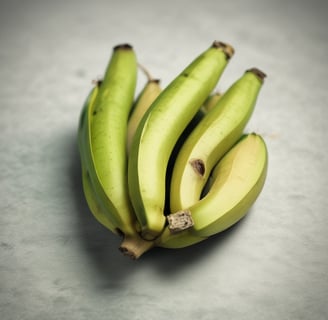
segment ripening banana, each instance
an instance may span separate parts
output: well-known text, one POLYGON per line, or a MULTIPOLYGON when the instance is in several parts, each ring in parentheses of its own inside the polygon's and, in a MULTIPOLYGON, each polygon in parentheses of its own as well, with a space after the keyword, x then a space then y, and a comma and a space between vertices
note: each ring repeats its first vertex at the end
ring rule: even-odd
POLYGON ((215 86, 234 51, 230 45, 215 41, 212 46, 202 53, 173 80, 160 94, 143 117, 132 143, 128 164, 128 181, 130 197, 140 225, 142 237, 149 240, 156 238, 162 232, 165 222, 164 212, 165 198, 165 182, 166 170, 170 155, 179 137, 215 86))
MULTIPOLYGON (((167 179, 167 185, 166 189, 169 190, 170 186, 170 183, 172 175, 173 167, 180 149, 188 137, 205 115, 217 102, 221 95, 220 93, 214 92, 208 96, 203 104, 191 121, 189 122, 187 126, 182 133, 176 143, 171 153, 167 168, 166 181, 167 179)), ((167 203, 165 212, 169 212, 170 208, 169 203, 167 203)), ((167 192, 167 202, 169 202, 169 192, 167 192)))
POLYGON ((102 204, 94 190, 92 185, 90 179, 89 173, 84 164, 82 164, 82 184, 85 197, 86 200, 89 208, 91 212, 98 221, 99 222, 108 229, 112 231, 114 233, 116 233, 115 229, 115 225, 113 225, 111 221, 108 219, 108 215, 105 213, 105 209, 102 205, 102 204))
POLYGON ((96 97, 99 91, 99 83, 93 87, 88 96, 85 102, 81 112, 78 130, 78 143, 80 155, 81 162, 82 176, 82 182, 84 194, 88 205, 90 210, 95 217, 100 223, 113 232, 116 232, 115 227, 107 217, 104 209, 101 204, 97 195, 94 190, 90 180, 89 172, 88 168, 91 160, 90 155, 88 143, 89 139, 89 120, 93 105, 96 97))
POLYGON ((246 71, 222 96, 217 103, 203 118, 191 133, 179 151, 174 166, 171 179, 170 192, 170 209, 172 213, 189 207, 198 201, 201 197, 202 191, 213 167, 219 160, 236 142, 242 134, 244 129, 250 118, 255 106, 258 95, 262 86, 265 73, 255 68, 246 71))
POLYGON ((129 153, 131 148, 131 144, 137 128, 143 116, 153 102, 158 96, 161 93, 162 89, 160 85, 160 80, 149 77, 143 89, 138 96, 136 101, 131 112, 128 122, 127 133, 127 152, 129 153))
MULTIPOLYGON (((209 110, 216 104, 218 100, 222 95, 216 91, 208 96, 203 104, 196 114, 188 124, 180 136, 175 145, 171 153, 167 168, 166 181, 167 179, 167 185, 166 189, 169 190, 172 173, 175 162, 180 149, 188 137, 209 110)), ((166 205, 167 210, 164 211, 169 212, 170 205, 166 205)), ((169 200, 169 192, 167 192, 167 203, 169 200)))
MULTIPOLYGON (((108 209, 103 201, 104 195, 104 191, 100 188, 99 183, 96 183, 97 190, 94 187, 91 180, 91 174, 95 175, 93 160, 91 152, 90 121, 93 112, 95 97, 97 96, 101 82, 99 81, 95 87, 91 91, 86 101, 81 113, 78 135, 78 141, 80 153, 82 172, 82 184, 86 200, 90 210, 98 221, 108 229, 112 231, 113 233, 118 234, 118 229, 122 228, 113 222, 112 214, 108 209)), ((130 235, 125 235, 119 249, 125 254, 135 259, 153 246, 153 243, 143 240, 137 233, 130 235)))
POLYGON ((205 112, 209 112, 217 103, 218 102, 222 95, 219 91, 216 91, 210 95, 205 101, 202 107, 202 110, 205 112))
MULTIPOLYGON (((170 190, 171 179, 175 161, 182 146, 191 133, 195 128, 208 111, 212 109, 212 108, 218 101, 221 95, 218 91, 216 91, 209 95, 205 101, 202 106, 183 132, 175 145, 170 157, 167 168, 166 181, 166 190, 170 190)), ((166 192, 165 213, 166 214, 170 212, 170 192, 166 192)))
POLYGON ((181 147, 190 134, 201 120, 203 118, 206 113, 206 111, 201 107, 193 118, 188 124, 178 139, 172 151, 167 165, 166 172, 166 185, 164 213, 164 215, 168 214, 170 211, 170 192, 167 192, 170 188, 171 181, 174 164, 176 160, 179 151, 181 147))
POLYGON ((85 151, 85 163, 83 167, 86 171, 88 179, 84 181, 84 187, 88 194, 91 210, 97 203, 96 214, 99 220, 106 223, 106 227, 115 233, 124 236, 120 249, 124 254, 137 258, 143 251, 148 249, 152 244, 143 240, 135 229, 136 223, 136 218, 128 196, 127 179, 127 161, 126 144, 127 122, 130 110, 133 102, 136 83, 137 65, 135 53, 129 44, 115 46, 103 80, 97 87, 97 93, 92 104, 89 104, 88 112, 81 116, 81 121, 86 123, 87 132, 80 143, 85 151))
POLYGON ((127 166, 126 139, 127 121, 133 102, 136 85, 137 71, 137 64, 135 52, 131 46, 127 44, 115 46, 106 70, 104 78, 99 88, 99 92, 94 103, 94 106, 90 121, 90 149, 93 160, 94 171, 91 175, 91 180, 112 216, 114 224, 118 226, 119 232, 130 234, 134 233, 134 216, 127 192, 127 181, 126 176, 127 166))
POLYGON ((214 168, 212 175, 212 183, 208 193, 203 198, 193 205, 186 209, 169 215, 167 217, 169 223, 161 235, 156 241, 157 246, 169 248, 180 248, 188 246, 201 241, 230 227, 236 223, 245 216, 256 200, 263 188, 266 177, 268 162, 268 157, 267 148, 265 142, 261 136, 252 132, 243 136, 223 157, 214 168))

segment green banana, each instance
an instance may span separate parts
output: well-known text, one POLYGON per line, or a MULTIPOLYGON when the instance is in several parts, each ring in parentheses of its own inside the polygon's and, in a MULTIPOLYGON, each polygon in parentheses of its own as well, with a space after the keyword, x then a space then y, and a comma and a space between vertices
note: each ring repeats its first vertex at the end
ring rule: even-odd
POLYGON ((165 222, 164 210, 165 200, 165 183, 166 169, 170 155, 179 137, 215 86, 234 51, 230 45, 215 41, 212 46, 200 55, 187 67, 165 88, 145 114, 137 130, 132 143, 128 164, 128 182, 130 197, 140 225, 142 236, 148 240, 154 239, 162 232, 165 222))
POLYGON ((98 222, 99 222, 108 229, 112 231, 114 233, 116 233, 115 227, 109 219, 96 193, 95 192, 91 183, 89 173, 84 164, 82 164, 82 181, 83 189, 88 206, 91 212, 94 216, 98 222))
POLYGON ((136 86, 137 70, 137 64, 135 52, 131 46, 127 44, 115 46, 106 70, 105 75, 96 98, 90 121, 90 151, 92 158, 93 170, 90 174, 93 185, 110 213, 112 221, 117 227, 119 233, 128 234, 134 234, 134 214, 128 198, 126 173, 127 169, 126 138, 127 122, 129 113, 132 106, 136 86))
MULTIPOLYGON (((189 122, 187 126, 182 133, 176 143, 171 153, 169 161, 167 166, 166 183, 166 190, 169 190, 171 181, 174 164, 178 155, 179 151, 188 137, 205 115, 217 102, 222 95, 216 91, 208 96, 203 104, 191 121, 189 122)), ((170 208, 169 199, 170 195, 168 191, 166 197, 165 213, 170 212, 170 208)))
POLYGON ((81 162, 82 176, 82 182, 84 194, 88 205, 92 213, 98 221, 108 229, 115 233, 115 227, 108 218, 103 207, 102 207, 97 195, 94 190, 90 180, 89 172, 87 168, 89 167, 90 159, 88 147, 89 135, 89 128, 88 130, 89 122, 90 112, 99 91, 99 81, 98 84, 92 88, 85 102, 81 112, 78 130, 78 143, 80 155, 81 162))
POLYGON ((186 140, 194 129, 204 116, 206 114, 206 110, 201 107, 193 118, 188 124, 178 139, 172 151, 167 165, 166 172, 166 185, 164 213, 164 215, 166 215, 171 212, 170 211, 170 192, 166 192, 171 189, 170 188, 171 181, 174 164, 178 155, 179 151, 186 140))
POLYGON ((243 136, 223 157, 215 166, 212 175, 213 182, 207 195, 196 203, 185 210, 174 213, 167 217, 169 223, 159 238, 156 239, 156 246, 171 248, 182 248, 204 240, 211 236, 227 229, 236 223, 245 216, 256 200, 263 188, 266 178, 268 162, 268 154, 265 142, 261 136, 252 132, 243 136))
MULTIPOLYGON (((96 190, 91 180, 91 174, 95 175, 93 159, 91 152, 90 122, 93 112, 95 99, 98 93, 101 82, 97 82, 97 84, 91 91, 87 98, 81 113, 78 134, 78 141, 80 153, 82 172, 82 181, 85 197, 90 210, 97 220, 108 229, 114 233, 121 235, 119 230, 124 229, 113 220, 112 214, 105 205, 103 199, 105 195, 99 183, 95 182, 96 190)), ((120 251, 134 259, 138 258, 142 254, 153 246, 153 242, 145 241, 135 232, 131 235, 127 234, 124 235, 124 239, 119 248, 120 251)))
POLYGON ((253 112, 259 92, 262 86, 265 73, 255 68, 246 71, 241 78, 236 81, 218 100, 216 104, 202 119, 189 136, 179 151, 172 173, 170 191, 170 209, 172 213, 189 207, 198 201, 201 197, 202 191, 213 167, 219 160, 236 142, 240 137, 253 112))
POLYGON ((143 89, 138 96, 136 101, 134 105, 130 116, 128 121, 127 134, 127 150, 128 154, 130 153, 131 145, 134 136, 137 128, 143 116, 153 102, 158 96, 161 93, 162 89, 160 85, 160 80, 152 78, 148 73, 148 79, 143 89))
POLYGON ((124 237, 119 249, 125 254, 135 258, 151 247, 153 243, 144 241, 139 235, 135 228, 136 224, 136 218, 128 196, 127 187, 127 165, 126 142, 127 120, 133 100, 136 81, 137 66, 135 54, 131 46, 127 45, 120 45, 115 47, 103 80, 95 88, 93 97, 81 115, 80 128, 84 128, 79 135, 79 141, 83 166, 83 184, 89 207, 98 220, 114 233, 124 237))

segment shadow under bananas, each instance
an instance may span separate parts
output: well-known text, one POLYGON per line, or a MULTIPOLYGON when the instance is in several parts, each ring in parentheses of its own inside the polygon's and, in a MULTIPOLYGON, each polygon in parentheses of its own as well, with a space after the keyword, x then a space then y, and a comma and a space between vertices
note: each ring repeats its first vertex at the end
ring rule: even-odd
POLYGON ((95 279, 95 283, 101 283, 102 288, 107 288, 119 287, 126 283, 127 276, 131 274, 136 267, 133 261, 123 256, 118 249, 121 239, 103 226, 95 219, 88 207, 83 191, 82 182, 81 167, 76 132, 70 135, 68 152, 70 163, 68 169, 68 173, 70 177, 72 193, 74 198, 74 202, 76 207, 76 213, 78 233, 82 249, 85 254, 90 261, 95 270, 94 274, 100 279, 95 279))
POLYGON ((156 247, 143 254, 137 261, 132 260, 122 255, 118 249, 121 239, 102 226, 93 216, 89 209, 83 193, 81 174, 81 169, 79 153, 77 145, 77 135, 74 133, 70 135, 69 150, 70 165, 68 170, 71 180, 76 211, 78 230, 82 247, 95 269, 96 273, 103 288, 107 288, 119 287, 127 283, 127 277, 137 271, 140 266, 149 265, 157 270, 163 277, 169 277, 182 271, 190 266, 201 262, 214 252, 219 255, 221 250, 228 242, 233 235, 241 227, 243 223, 251 213, 249 213, 240 221, 228 229, 201 242, 185 248, 177 249, 169 249, 156 247))
POLYGON ((214 251, 216 255, 220 255, 220 251, 227 245, 229 241, 242 225, 247 218, 251 213, 250 211, 244 218, 226 230, 218 234, 212 236, 203 241, 188 247, 177 249, 158 248, 154 248, 139 259, 150 261, 162 276, 169 277, 185 270, 188 266, 195 265, 205 260, 207 256, 212 255, 214 251))

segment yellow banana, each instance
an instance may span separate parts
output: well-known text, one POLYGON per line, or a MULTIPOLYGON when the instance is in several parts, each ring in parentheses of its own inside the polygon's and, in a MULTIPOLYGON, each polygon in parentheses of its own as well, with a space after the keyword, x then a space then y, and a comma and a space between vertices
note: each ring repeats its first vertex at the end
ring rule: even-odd
MULTIPOLYGON (((167 168, 166 181, 167 181, 166 185, 166 190, 169 190, 172 176, 173 167, 180 149, 188 137, 208 111, 215 105, 221 96, 221 94, 216 91, 208 96, 202 106, 193 118, 189 123, 180 136, 174 147, 169 160, 167 168)), ((170 195, 168 191, 166 197, 165 213, 169 213, 170 211, 169 197, 170 195)))
POLYGON ((128 165, 128 182, 130 195, 141 229, 141 233, 144 238, 150 240, 156 238, 162 232, 165 222, 164 212, 165 198, 165 182, 166 170, 170 155, 180 135, 199 109, 216 84, 226 66, 229 59, 233 54, 233 48, 229 45, 215 41, 212 46, 200 55, 187 67, 165 88, 145 114, 133 140, 128 165))
POLYGON ((213 181, 209 191, 203 198, 196 203, 185 210, 174 213, 168 216, 169 223, 162 234, 156 241, 157 246, 169 248, 180 248, 188 246, 201 241, 230 227, 236 223, 245 216, 258 197, 264 185, 266 177, 268 162, 268 157, 267 148, 265 142, 261 136, 254 133, 244 136, 227 152, 214 168, 212 176, 213 181))
POLYGON ((102 204, 94 190, 90 180, 89 172, 86 169, 84 164, 82 164, 82 182, 84 194, 89 208, 91 212, 98 221, 99 222, 108 229, 112 231, 114 233, 116 233, 115 228, 116 228, 108 218, 108 214, 106 213, 104 208, 102 204))
POLYGON ((92 88, 85 102, 81 112, 79 125, 78 130, 78 143, 80 155, 81 162, 82 176, 82 182, 84 194, 88 205, 91 212, 98 221, 103 225, 110 230, 115 233, 115 227, 108 218, 102 205, 95 192, 91 183, 88 169, 90 161, 90 156, 88 144, 89 138, 89 128, 88 130, 89 123, 88 119, 89 119, 93 104, 99 91, 99 81, 98 84, 92 88))
POLYGON ((137 63, 135 53, 132 47, 127 44, 115 46, 106 70, 105 75, 96 98, 90 121, 90 146, 94 172, 90 174, 92 183, 111 215, 113 222, 118 228, 118 232, 125 234, 134 234, 134 216, 127 192, 127 184, 126 173, 127 169, 126 138, 127 122, 129 113, 132 106, 136 86, 137 70, 137 63))
POLYGON ((206 114, 206 110, 204 110, 202 106, 193 118, 188 124, 178 139, 172 151, 167 165, 166 172, 166 185, 165 200, 164 215, 166 215, 170 213, 170 187, 174 165, 175 162, 180 149, 186 140, 194 129, 204 116, 206 114))
POLYGON ((171 179, 170 196, 170 207, 172 213, 189 207, 198 201, 201 197, 202 191, 213 167, 219 160, 236 142, 240 137, 254 109, 258 95, 262 86, 265 74, 257 69, 253 68, 246 71, 241 78, 236 81, 223 95, 216 104, 203 118, 191 133, 179 151, 173 170, 171 179))
POLYGON ((128 121, 127 134, 127 149, 128 155, 131 148, 131 144, 137 128, 143 116, 153 102, 158 96, 161 93, 162 89, 160 85, 160 80, 152 78, 146 70, 142 68, 145 73, 146 73, 147 77, 147 82, 137 98, 128 121))
POLYGON ((152 246, 151 242, 144 241, 139 235, 135 228, 136 224, 136 218, 129 200, 127 189, 127 164, 126 143, 127 121, 133 100, 136 83, 137 64, 135 54, 130 45, 120 45, 115 47, 103 80, 94 90, 98 91, 88 108, 81 116, 81 123, 85 123, 86 132, 79 141, 85 153, 83 171, 85 178, 83 182, 87 200, 91 209, 99 221, 116 234, 123 235, 124 239, 119 249, 125 254, 135 258, 152 246))
POLYGON ((222 94, 218 91, 216 91, 210 95, 209 96, 205 101, 202 107, 202 110, 205 112, 209 112, 217 103, 222 96, 222 94))

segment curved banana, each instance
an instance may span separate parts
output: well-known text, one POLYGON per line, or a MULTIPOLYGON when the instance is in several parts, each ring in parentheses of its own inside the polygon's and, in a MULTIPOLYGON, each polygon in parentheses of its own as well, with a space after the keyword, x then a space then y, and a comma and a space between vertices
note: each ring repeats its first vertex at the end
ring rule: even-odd
MULTIPOLYGON (((179 151, 188 137, 209 110, 213 108, 213 107, 217 102, 222 95, 216 91, 208 96, 203 104, 191 121, 188 124, 178 139, 171 153, 167 168, 166 181, 167 181, 166 185, 166 190, 169 190, 171 181, 174 164, 178 155, 179 151)), ((170 195, 168 191, 166 197, 167 198, 165 208, 165 213, 170 212, 170 208, 169 199, 170 195)))
POLYGON ((113 224, 117 226, 118 233, 129 234, 134 234, 135 217, 129 199, 127 191, 127 182, 126 175, 127 167, 126 138, 127 122, 130 110, 133 102, 137 76, 137 64, 135 52, 131 46, 127 44, 115 46, 108 65, 96 99, 90 121, 90 152, 92 159, 93 169, 90 173, 91 180, 97 193, 101 198, 110 213, 113 224))
POLYGON ((164 213, 164 215, 166 215, 171 212, 170 211, 170 192, 167 191, 170 190, 170 186, 172 177, 173 167, 174 169, 174 164, 178 155, 179 151, 186 140, 191 133, 204 116, 206 114, 206 110, 201 107, 193 118, 188 124, 187 126, 182 133, 175 144, 170 156, 169 159, 166 170, 166 185, 164 213))
POLYGON ((128 121, 127 132, 127 149, 128 155, 131 148, 131 144, 137 128, 143 116, 153 102, 158 96, 161 93, 162 89, 160 85, 160 80, 152 78, 147 72, 147 78, 148 76, 147 82, 137 98, 128 121))
POLYGON ((170 155, 177 140, 187 125, 199 109, 216 84, 227 64, 229 59, 233 54, 233 48, 229 45, 215 41, 212 46, 200 55, 187 67, 163 90, 142 119, 132 143, 128 164, 128 182, 130 195, 141 229, 141 233, 144 238, 150 240, 155 238, 162 232, 165 222, 164 212, 165 198, 165 183, 166 169, 170 155))
POLYGON ((202 191, 213 167, 219 160, 236 142, 240 137, 253 112, 259 92, 262 86, 265 74, 257 69, 253 68, 246 71, 241 78, 236 81, 218 100, 217 104, 206 114, 189 136, 180 150, 174 165, 171 181, 170 192, 170 209, 172 213, 189 207, 198 201, 201 197, 202 191))
POLYGON ((161 235, 156 241, 157 246, 172 248, 181 248, 201 241, 230 227, 245 216, 258 197, 264 185, 266 177, 268 162, 268 154, 265 142, 261 136, 254 133, 244 136, 227 152, 214 168, 212 175, 213 182, 207 195, 190 207, 185 210, 167 216, 169 224, 161 235))
POLYGON ((104 207, 102 206, 101 202, 98 197, 94 190, 90 180, 90 176, 88 171, 85 166, 86 165, 82 163, 82 184, 85 197, 86 200, 89 208, 91 212, 98 221, 99 222, 108 229, 112 231, 114 233, 116 233, 116 226, 112 224, 112 222, 108 219, 108 215, 105 211, 104 207))
MULTIPOLYGON (((174 165, 175 162, 178 155, 179 151, 188 137, 208 111, 211 110, 218 101, 221 95, 218 91, 216 91, 208 96, 203 104, 191 121, 188 124, 180 136, 173 149, 171 153, 167 167, 166 182, 166 190, 170 190, 170 187, 174 165)), ((170 212, 170 192, 166 192, 165 211, 164 209, 165 214, 170 212)))
POLYGON ((106 71, 104 78, 97 87, 97 93, 92 103, 89 104, 88 111, 81 114, 81 123, 86 122, 86 132, 80 143, 83 147, 85 163, 83 167, 86 171, 84 183, 84 187, 87 193, 86 197, 91 209, 98 219, 111 231, 124 237, 119 249, 125 254, 137 259, 143 252, 148 250, 153 244, 142 239, 136 230, 136 218, 129 200, 127 189, 127 165, 126 142, 127 119, 132 105, 136 83, 137 64, 135 54, 131 46, 126 44, 114 47, 113 53, 106 71))
POLYGON ((91 183, 89 173, 87 168, 89 167, 90 159, 88 147, 89 135, 89 130, 88 128, 89 124, 90 112, 92 112, 92 108, 97 95, 99 91, 99 82, 98 85, 94 86, 90 92, 85 102, 81 112, 80 117, 78 131, 78 145, 80 154, 82 174, 82 182, 84 194, 88 205, 91 212, 98 221, 108 229, 115 233, 115 227, 108 218, 103 207, 95 192, 91 183))

